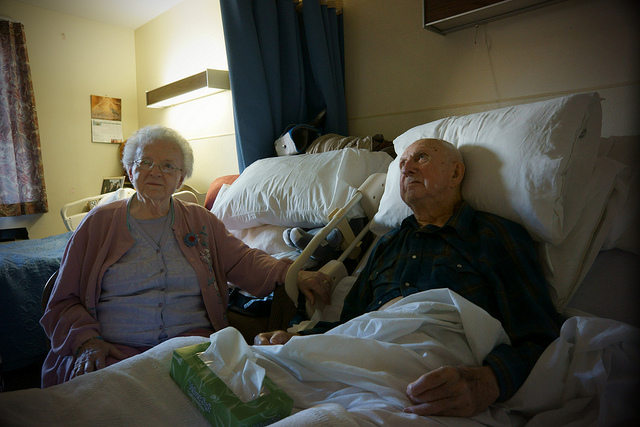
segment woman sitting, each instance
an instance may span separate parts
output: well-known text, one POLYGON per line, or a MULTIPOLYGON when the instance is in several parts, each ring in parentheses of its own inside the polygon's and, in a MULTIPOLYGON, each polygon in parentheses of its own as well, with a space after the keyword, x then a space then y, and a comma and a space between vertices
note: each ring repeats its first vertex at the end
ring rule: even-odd
MULTIPOLYGON (((46 387, 64 382, 76 376, 99 369, 144 351, 170 338, 189 335, 207 336, 227 326, 228 282, 256 296, 265 296, 272 292, 278 283, 284 283, 290 261, 276 259, 261 251, 250 248, 227 232, 222 222, 202 206, 177 200, 171 196, 193 172, 193 153, 188 142, 174 130, 159 126, 147 126, 135 133, 124 147, 122 163, 137 193, 129 198, 102 205, 91 210, 70 239, 63 256, 58 276, 41 323, 51 342, 51 349, 43 365, 41 386, 46 387)), ((329 303, 330 280, 325 274, 300 271, 297 282, 300 290, 312 303, 317 296, 329 303)))

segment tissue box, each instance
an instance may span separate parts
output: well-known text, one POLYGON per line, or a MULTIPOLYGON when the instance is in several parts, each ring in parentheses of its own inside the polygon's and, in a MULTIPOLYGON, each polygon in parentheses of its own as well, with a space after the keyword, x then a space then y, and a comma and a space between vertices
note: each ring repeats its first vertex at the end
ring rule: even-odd
POLYGON ((269 392, 249 402, 243 403, 227 386, 197 355, 206 350, 211 343, 204 343, 185 347, 174 350, 170 370, 171 376, 184 392, 198 407, 212 425, 229 426, 263 426, 277 421, 290 415, 294 400, 265 376, 263 385, 269 392))

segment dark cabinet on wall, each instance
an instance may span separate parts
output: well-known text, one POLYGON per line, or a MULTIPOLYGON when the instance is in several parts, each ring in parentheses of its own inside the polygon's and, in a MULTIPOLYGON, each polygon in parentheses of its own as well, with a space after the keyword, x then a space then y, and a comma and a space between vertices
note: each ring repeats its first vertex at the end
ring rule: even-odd
POLYGON ((473 1, 467 0, 423 0, 423 24, 425 28, 443 35, 452 32, 534 9, 556 3, 563 0, 477 0, 473 1))

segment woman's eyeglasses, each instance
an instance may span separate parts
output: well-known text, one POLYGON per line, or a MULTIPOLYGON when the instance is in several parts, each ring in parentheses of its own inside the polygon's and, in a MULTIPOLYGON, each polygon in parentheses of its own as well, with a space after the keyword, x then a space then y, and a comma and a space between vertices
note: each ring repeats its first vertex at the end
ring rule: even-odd
POLYGON ((183 171, 171 163, 167 162, 157 164, 149 160, 142 159, 138 159, 133 162, 138 168, 142 170, 147 171, 151 170, 156 165, 159 167, 160 171, 166 174, 171 174, 177 171, 183 171))

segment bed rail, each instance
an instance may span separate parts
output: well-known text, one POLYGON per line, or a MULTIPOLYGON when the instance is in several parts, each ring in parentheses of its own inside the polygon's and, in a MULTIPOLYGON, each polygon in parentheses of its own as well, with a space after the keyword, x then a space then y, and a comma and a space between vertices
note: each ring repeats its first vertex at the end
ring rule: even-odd
MULTIPOLYGON (((89 206, 89 202, 95 202, 97 204, 104 199, 111 198, 114 200, 131 196, 135 191, 130 188, 122 188, 111 192, 88 197, 68 203, 62 206, 60 213, 64 224, 68 231, 74 231, 92 207, 89 206)), ((198 196, 194 192, 187 190, 183 190, 174 193, 173 196, 184 201, 200 204, 198 196)))
MULTIPOLYGON (((342 263, 359 245, 361 241, 369 230, 374 216, 377 211, 384 189, 386 173, 377 173, 370 176, 358 189, 344 207, 335 212, 327 225, 315 235, 307 246, 296 259, 288 271, 285 283, 285 289, 289 297, 297 307, 298 301, 297 275, 310 257, 331 231, 345 221, 348 214, 359 202, 369 220, 362 230, 348 246, 337 260, 331 261, 320 270, 326 272, 333 280, 332 292, 340 279, 346 275, 346 269, 342 263)), ((312 306, 307 302, 306 311, 310 318, 318 307, 312 306)))

